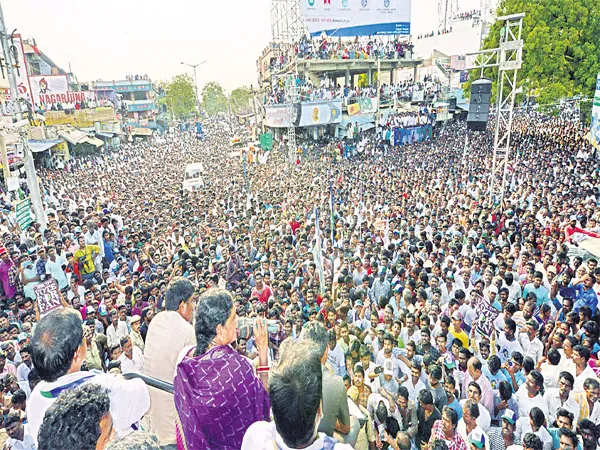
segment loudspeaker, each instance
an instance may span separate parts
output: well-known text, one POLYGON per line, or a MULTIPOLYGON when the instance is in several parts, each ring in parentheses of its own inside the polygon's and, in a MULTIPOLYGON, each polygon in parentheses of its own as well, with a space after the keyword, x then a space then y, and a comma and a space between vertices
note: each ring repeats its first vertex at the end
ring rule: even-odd
POLYGON ((448 111, 451 112, 455 112, 457 103, 457 101, 456 97, 449 97, 448 100, 448 111))
POLYGON ((468 130, 477 131, 485 131, 487 127, 488 117, 489 119, 490 101, 492 84, 491 80, 482 78, 473 82, 471 88, 471 95, 468 115, 467 118, 467 126, 468 130))

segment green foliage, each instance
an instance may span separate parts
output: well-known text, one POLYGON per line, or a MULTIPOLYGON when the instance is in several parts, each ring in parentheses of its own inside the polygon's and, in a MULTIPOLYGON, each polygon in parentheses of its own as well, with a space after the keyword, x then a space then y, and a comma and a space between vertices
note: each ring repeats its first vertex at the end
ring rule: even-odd
POLYGON ((202 100, 201 104, 202 108, 208 115, 213 116, 220 112, 226 112, 228 109, 228 99, 222 86, 217 82, 208 82, 203 88, 201 95, 202 100))
POLYGON ((232 91, 230 96, 231 108, 231 112, 234 114, 247 114, 253 111, 252 103, 252 93, 250 89, 246 86, 242 86, 237 88, 232 91))
MULTIPOLYGON (((365 87, 369 86, 368 78, 368 74, 359 74, 358 77, 358 87, 365 87)), ((372 84, 374 87, 377 83, 378 77, 378 72, 376 71, 372 71, 372 84)))
POLYGON ((164 104, 171 113, 177 117, 182 117, 194 113, 196 101, 195 90, 193 79, 186 73, 181 75, 177 75, 170 81, 164 82, 160 82, 160 86, 165 91, 165 95, 159 99, 159 104, 164 104))
MULTIPOLYGON (((530 90, 540 104, 548 104, 566 96, 581 95, 593 97, 596 76, 600 69, 600 8, 597 0, 503 0, 498 8, 498 16, 520 13, 525 13, 522 38, 524 39, 523 64, 518 73, 519 78, 517 85, 522 86, 525 80, 530 79, 530 86, 523 86, 524 91, 530 90)), ((492 26, 484 44, 485 49, 497 48, 504 22, 497 21, 492 26)), ((484 71, 484 77, 494 80, 494 97, 495 97, 498 72, 495 68, 484 71)), ((480 77, 480 70, 473 70, 470 75, 470 80, 465 86, 465 92, 470 92, 470 83, 480 77)))

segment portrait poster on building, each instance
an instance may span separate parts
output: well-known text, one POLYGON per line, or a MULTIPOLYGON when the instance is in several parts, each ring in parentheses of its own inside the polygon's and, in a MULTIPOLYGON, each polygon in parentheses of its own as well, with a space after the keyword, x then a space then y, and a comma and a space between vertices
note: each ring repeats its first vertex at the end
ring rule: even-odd
POLYGON ((63 307, 60 293, 56 279, 50 279, 34 287, 34 291, 38 304, 40 315, 42 317, 57 309, 59 309, 63 307))

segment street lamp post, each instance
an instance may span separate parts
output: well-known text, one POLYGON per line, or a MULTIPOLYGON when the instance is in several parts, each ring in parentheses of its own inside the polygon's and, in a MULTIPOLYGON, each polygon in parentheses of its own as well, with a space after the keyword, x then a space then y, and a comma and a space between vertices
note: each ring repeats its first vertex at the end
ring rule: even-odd
POLYGON ((194 74, 195 93, 196 97, 196 105, 199 112, 200 103, 198 93, 197 75, 196 70, 197 67, 207 62, 206 60, 196 64, 190 64, 183 62, 180 64, 185 65, 193 68, 194 74))

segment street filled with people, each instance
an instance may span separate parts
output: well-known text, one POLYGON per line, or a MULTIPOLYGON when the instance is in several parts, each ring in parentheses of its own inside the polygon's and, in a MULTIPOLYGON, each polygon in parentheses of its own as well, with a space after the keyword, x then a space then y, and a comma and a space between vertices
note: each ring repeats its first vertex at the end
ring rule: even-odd
POLYGON ((359 130, 324 146, 301 142, 293 160, 283 141, 259 158, 231 147, 234 136, 250 141, 248 130, 223 116, 203 120, 203 140, 193 131, 172 130, 159 139, 125 141, 120 148, 71 157, 63 169, 38 169, 48 225, 19 230, 10 204, 0 212, 2 306, 0 314, 0 359, 6 448, 19 449, 350 449, 523 450, 597 449, 600 436, 600 311, 600 271, 597 256, 582 249, 581 237, 600 239, 599 154, 585 141, 585 129, 576 122, 532 111, 519 113, 513 124, 511 160, 504 199, 489 200, 493 132, 471 132, 465 149, 466 123, 458 121, 436 126, 428 140, 394 146, 388 139, 391 129, 434 122, 427 109, 414 114, 396 114, 370 131, 359 130), (201 162, 203 186, 192 191, 182 189, 185 166, 201 162), (61 299, 54 305, 41 288, 55 280, 61 299), (134 377, 143 374, 156 383, 134 377))

